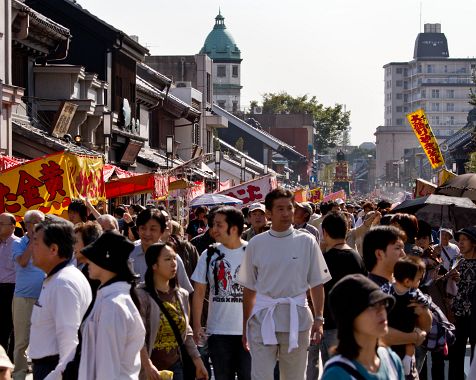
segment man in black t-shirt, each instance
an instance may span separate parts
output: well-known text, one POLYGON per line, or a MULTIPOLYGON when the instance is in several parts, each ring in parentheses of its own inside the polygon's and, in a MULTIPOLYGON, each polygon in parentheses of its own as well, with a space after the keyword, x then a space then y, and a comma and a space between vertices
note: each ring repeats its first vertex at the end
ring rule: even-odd
POLYGON ((207 225, 206 216, 207 212, 207 208, 204 206, 200 206, 196 208, 196 209, 194 214, 196 218, 189 222, 186 231, 187 236, 188 234, 188 241, 200 234, 204 232, 204 230, 207 225))
POLYGON ((309 350, 307 376, 307 380, 317 380, 319 374, 318 361, 318 354, 320 349, 322 358, 323 366, 330 357, 329 351, 332 347, 337 345, 337 328, 328 304, 328 295, 334 284, 346 275, 358 273, 365 275, 367 274, 363 261, 360 255, 347 244, 345 240, 347 233, 347 222, 343 213, 339 212, 332 212, 325 216, 322 223, 322 239, 327 250, 323 255, 332 278, 331 280, 324 284, 325 297, 324 316, 325 321, 324 326, 324 334, 319 347, 315 346, 311 346, 309 350))

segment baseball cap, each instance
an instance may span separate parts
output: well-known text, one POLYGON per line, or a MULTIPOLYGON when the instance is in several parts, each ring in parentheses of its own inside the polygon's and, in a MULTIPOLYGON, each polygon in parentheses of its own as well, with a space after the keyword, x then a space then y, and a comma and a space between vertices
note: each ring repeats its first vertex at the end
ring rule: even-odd
POLYGON ((256 210, 261 210, 262 212, 266 212, 264 204, 257 202, 252 204, 249 207, 249 213, 250 213, 256 210))
POLYGON ((303 209, 311 215, 313 214, 313 211, 311 206, 306 202, 295 202, 295 206, 303 209))
POLYGON ((467 236, 472 240, 476 242, 476 226, 469 226, 471 227, 466 227, 462 229, 461 229, 455 233, 455 239, 458 240, 460 235, 463 234, 467 236))
POLYGON ((14 367, 14 366, 7 355, 4 348, 0 344, 0 368, 8 368, 13 369, 14 367))

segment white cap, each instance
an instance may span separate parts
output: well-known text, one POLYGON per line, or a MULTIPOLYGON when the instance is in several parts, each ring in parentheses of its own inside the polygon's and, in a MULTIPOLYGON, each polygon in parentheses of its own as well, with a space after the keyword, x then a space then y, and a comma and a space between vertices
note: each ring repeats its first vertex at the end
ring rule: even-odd
POLYGON ((265 212, 265 206, 261 203, 257 202, 252 204, 249 206, 249 213, 250 213, 256 210, 261 210, 264 214, 265 212))
POLYGON ((337 198, 336 201, 337 204, 340 205, 345 203, 341 198, 337 198))
POLYGON ((6 353, 4 348, 0 345, 0 368, 8 368, 13 369, 14 367, 12 363, 6 353))

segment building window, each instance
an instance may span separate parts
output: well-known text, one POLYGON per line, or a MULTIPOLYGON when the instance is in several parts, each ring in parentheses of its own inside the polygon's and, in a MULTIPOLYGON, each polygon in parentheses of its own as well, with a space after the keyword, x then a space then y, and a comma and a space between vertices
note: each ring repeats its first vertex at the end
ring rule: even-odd
POLYGON ((211 103, 211 76, 208 72, 207 74, 207 79, 206 77, 207 83, 207 90, 206 98, 208 103, 211 103))
POLYGON ((396 83, 397 88, 398 87, 402 87, 403 83, 403 81, 401 80, 397 80, 396 83))
POLYGON ((207 137, 206 146, 206 151, 207 153, 211 153, 212 135, 211 131, 207 129, 207 134, 206 132, 207 137))
POLYGON ((454 116, 450 116, 449 119, 449 125, 454 125, 454 116))
POLYGON ((391 97, 392 94, 391 93, 387 93, 386 96, 386 100, 389 101, 391 100, 392 96, 391 97))
POLYGON ((217 67, 217 77, 226 77, 226 66, 222 65, 218 66, 217 67))
POLYGON ((233 65, 232 68, 232 77, 237 78, 238 76, 239 69, 238 65, 233 65))
POLYGON ((219 107, 224 109, 225 107, 226 102, 221 100, 219 101, 217 101, 217 103, 219 107))
POLYGON ((402 118, 398 118, 397 120, 396 118, 396 124, 400 126, 403 125, 403 120, 402 118))
POLYGON ((235 113, 238 111, 238 103, 237 101, 233 101, 232 104, 232 112, 235 113))
POLYGON ((433 98, 439 98, 440 96, 440 91, 437 89, 432 89, 431 96, 433 98))
POLYGON ((434 71, 434 65, 427 65, 427 73, 433 73, 434 71))
POLYGON ((396 96, 397 99, 401 100, 403 98, 403 94, 399 93, 397 93, 396 96))
POLYGON ((422 73, 422 66, 420 63, 417 67, 417 73, 422 73))
POLYGON ((431 111, 438 112, 440 111, 440 104, 438 103, 431 103, 431 111))
POLYGON ((408 94, 404 94, 404 102, 408 102, 408 94))
POLYGON ((397 74, 402 74, 403 70, 402 68, 397 68, 396 71, 397 74))
POLYGON ((404 112, 408 112, 409 110, 408 106, 404 106, 404 110, 403 108, 404 112))
POLYGON ((386 82, 386 88, 391 88, 392 84, 392 82, 393 81, 389 80, 387 81, 386 82))
POLYGON ((391 67, 387 67, 386 70, 386 75, 391 75, 391 67))
POLYGON ((446 106, 446 111, 449 112, 454 112, 455 109, 454 104, 455 103, 447 103, 446 106))
POLYGON ((446 90, 446 92, 447 98, 452 99, 454 98, 455 92, 454 90, 446 90))
POLYGON ((403 108, 402 110, 402 106, 397 106, 396 108, 396 112, 402 112, 403 108))
POLYGON ((406 78, 408 75, 408 70, 406 67, 403 71, 403 74, 406 78))
POLYGON ((426 98, 426 90, 421 90, 421 97, 422 99, 426 98))

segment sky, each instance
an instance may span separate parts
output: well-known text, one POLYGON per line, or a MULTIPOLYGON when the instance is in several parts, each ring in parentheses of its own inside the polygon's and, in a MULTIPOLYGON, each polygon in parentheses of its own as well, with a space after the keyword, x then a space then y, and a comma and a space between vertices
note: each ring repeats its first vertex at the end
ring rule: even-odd
POLYGON ((263 94, 285 91, 294 96, 303 95, 315 96, 324 105, 344 104, 351 113, 351 144, 356 145, 366 141, 375 141, 374 130, 384 122, 384 72, 382 66, 390 62, 412 60, 415 40, 424 23, 440 23, 447 38, 451 58, 476 57, 476 42, 474 31, 475 0, 307 0, 176 0, 172 1, 154 0, 76 0, 79 4, 115 27, 131 35, 138 35, 140 43, 148 47, 152 55, 190 55, 198 53, 212 28, 220 7, 226 24, 241 52, 241 83, 243 87, 241 95, 241 107, 248 107, 251 100, 261 101, 263 94))

